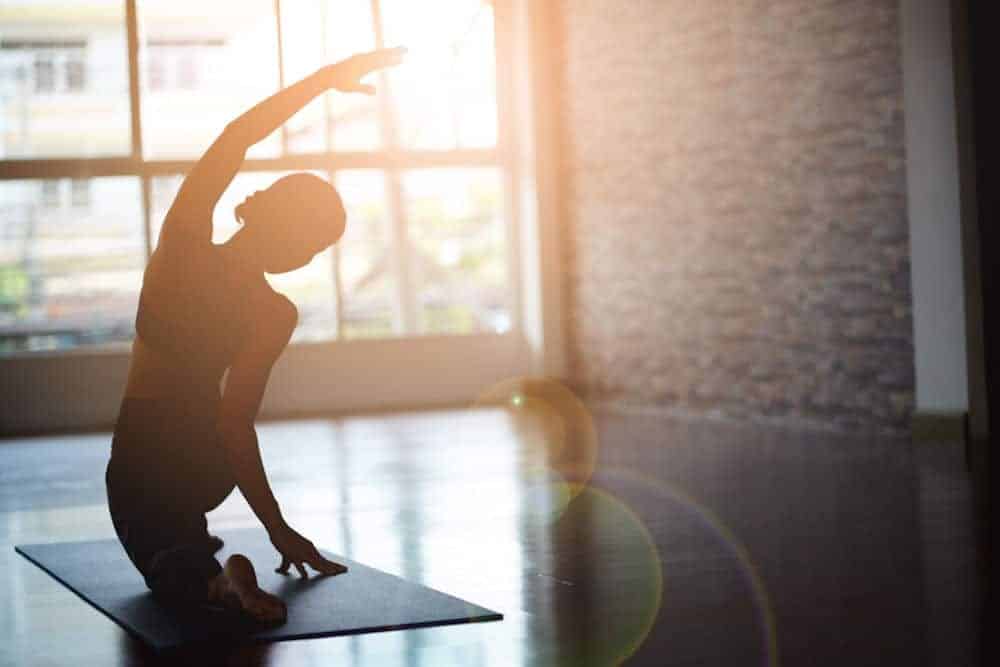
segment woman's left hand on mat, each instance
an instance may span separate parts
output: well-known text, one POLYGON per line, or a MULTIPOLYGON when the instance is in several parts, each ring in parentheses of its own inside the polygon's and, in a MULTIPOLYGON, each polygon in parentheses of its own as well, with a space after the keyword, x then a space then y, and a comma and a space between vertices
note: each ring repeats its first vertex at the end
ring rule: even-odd
POLYGON ((275 571, 286 575, 293 564, 303 578, 309 577, 304 566, 306 563, 319 573, 326 575, 334 575, 343 573, 347 571, 347 567, 326 558, 320 553, 313 543, 286 524, 279 528, 270 535, 272 543, 282 557, 281 563, 275 571))

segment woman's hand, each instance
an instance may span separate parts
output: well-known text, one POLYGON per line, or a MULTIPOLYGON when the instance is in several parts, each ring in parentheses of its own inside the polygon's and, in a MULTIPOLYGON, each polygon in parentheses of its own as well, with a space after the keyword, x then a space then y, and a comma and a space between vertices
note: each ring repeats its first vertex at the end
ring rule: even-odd
POLYGON ((307 564, 322 574, 329 575, 337 575, 347 571, 347 567, 324 558, 315 547, 313 543, 284 523, 270 534, 271 542, 282 557, 281 563, 275 571, 286 575, 293 564, 303 578, 309 577, 303 564, 307 564))
POLYGON ((365 53, 356 54, 343 61, 325 67, 324 71, 329 77, 329 83, 330 87, 343 92, 358 92, 371 95, 375 93, 375 86, 361 82, 362 78, 375 71, 400 64, 406 51, 403 47, 388 49, 382 49, 365 53))

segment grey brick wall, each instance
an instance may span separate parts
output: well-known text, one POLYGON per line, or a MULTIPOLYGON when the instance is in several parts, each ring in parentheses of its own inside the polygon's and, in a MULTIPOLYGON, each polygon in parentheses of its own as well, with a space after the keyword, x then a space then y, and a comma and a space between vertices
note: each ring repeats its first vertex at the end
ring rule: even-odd
POLYGON ((559 0, 558 27, 552 41, 560 66, 561 183, 566 225, 566 293, 571 381, 589 400, 616 405, 863 432, 904 432, 914 401, 913 354, 905 191, 901 73, 897 0, 824 1, 820 0, 559 0))

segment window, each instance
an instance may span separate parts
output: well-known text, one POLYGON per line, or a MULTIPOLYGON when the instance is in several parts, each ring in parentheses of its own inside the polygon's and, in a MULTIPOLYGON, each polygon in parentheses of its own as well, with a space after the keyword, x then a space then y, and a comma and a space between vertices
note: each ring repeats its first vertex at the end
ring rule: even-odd
POLYGON ((73 53, 68 56, 66 60, 66 87, 69 92, 77 92, 85 90, 86 86, 86 72, 84 62, 84 57, 82 53, 73 53))
POLYGON ((64 182, 22 180, 0 180, 0 353, 7 353, 64 348, 130 340, 145 256, 141 227, 135 223, 141 216, 138 178, 131 177, 87 179, 87 187, 94 190, 94 206, 87 212, 51 205, 46 199, 52 192, 59 193, 64 182))
MULTIPOLYGON (((77 160, 127 155, 131 152, 128 72, 124 4, 121 0, 88 0, 85 8, 70 0, 39 3, 26 0, 4 0, 0 5, 0 160, 59 158, 77 160)), ((89 169, 82 161, 78 168, 89 169)))
POLYGON ((167 55, 160 49, 151 46, 147 51, 146 55, 147 65, 147 85, 150 92, 160 91, 167 87, 167 55))
POLYGON ((403 329, 401 313, 395 306, 399 288, 396 276, 396 258, 392 241, 393 236, 386 197, 386 178, 384 172, 368 170, 344 170, 337 173, 336 184, 344 198, 350 222, 338 247, 338 266, 341 291, 341 313, 342 333, 345 338, 376 338, 389 336, 403 329))
POLYGON ((58 208, 61 204, 60 180, 47 179, 40 182, 41 187, 40 200, 41 205, 46 208, 58 208))
POLYGON ((181 54, 178 59, 178 71, 177 76, 178 88, 188 90, 195 90, 198 86, 198 67, 192 54, 181 54))
POLYGON ((416 326, 420 333, 504 332, 511 327, 506 298, 507 275, 502 207, 502 186, 497 170, 485 168, 472 169, 416 170, 405 172, 403 180, 404 210, 409 223, 410 252, 417 313, 416 326))
POLYGON ((38 53, 35 58, 34 67, 35 92, 40 93, 48 93, 55 91, 55 68, 53 60, 50 54, 44 53, 38 53))
POLYGON ((276 90, 354 52, 401 44, 409 49, 406 66, 371 77, 380 92, 375 96, 332 94, 320 96, 247 154, 247 161, 215 210, 214 242, 221 243, 236 230, 232 208, 247 195, 291 171, 311 171, 337 185, 348 209, 348 225, 343 241, 297 272, 268 278, 299 305, 300 315, 293 342, 395 338, 426 335, 502 334, 514 328, 514 274, 508 155, 500 143, 493 0, 359 0, 347 3, 330 0, 137 0, 134 17, 121 0, 90 0, 83 14, 71 2, 5 2, 4 17, 30 5, 33 21, 0 21, 0 147, 3 249, 0 258, 0 353, 129 341, 142 271, 183 175, 228 122, 276 90), (47 160, 44 173, 30 166, 37 159, 47 160), (126 48, 130 31, 138 48, 126 48))
POLYGON ((85 208, 89 206, 91 202, 90 189, 90 180, 77 178, 71 180, 71 206, 78 208, 85 208))

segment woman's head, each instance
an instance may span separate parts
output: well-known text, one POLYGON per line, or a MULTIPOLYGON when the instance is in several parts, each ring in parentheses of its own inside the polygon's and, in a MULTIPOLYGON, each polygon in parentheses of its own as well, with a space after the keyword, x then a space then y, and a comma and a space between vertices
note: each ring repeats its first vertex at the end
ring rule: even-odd
POLYGON ((254 192, 235 208, 235 215, 245 228, 241 235, 252 237, 254 252, 267 273, 282 273, 296 269, 308 263, 315 255, 338 241, 342 235, 346 224, 346 213, 341 198, 334 187, 318 176, 303 172, 282 177, 265 190, 254 192))

